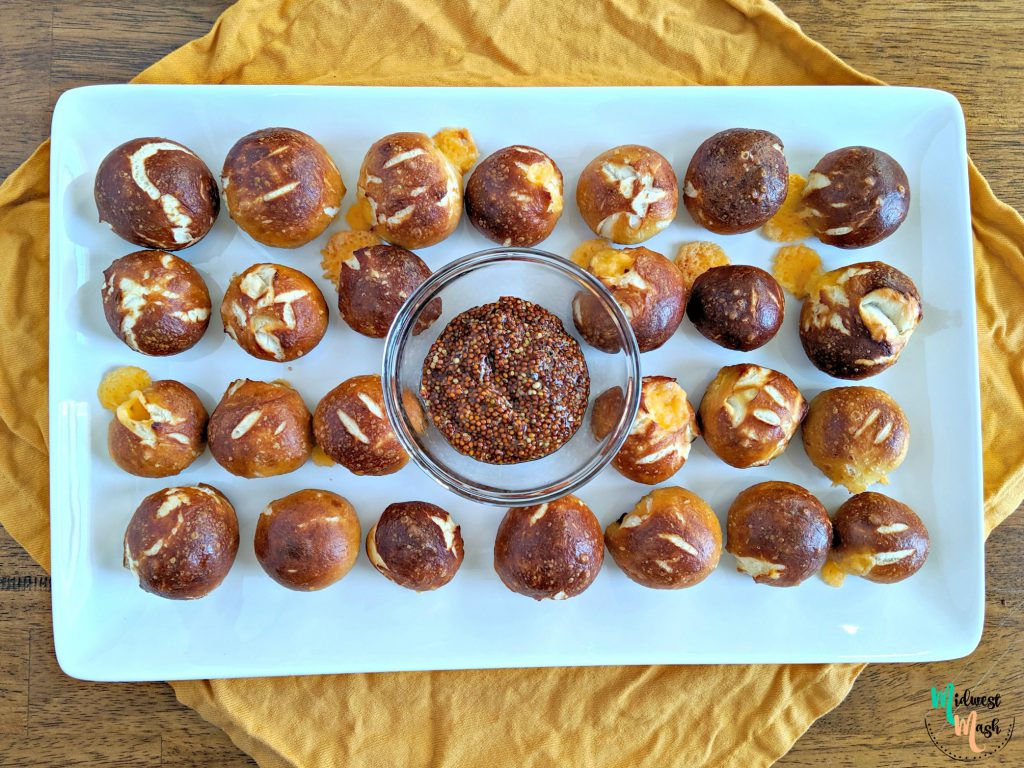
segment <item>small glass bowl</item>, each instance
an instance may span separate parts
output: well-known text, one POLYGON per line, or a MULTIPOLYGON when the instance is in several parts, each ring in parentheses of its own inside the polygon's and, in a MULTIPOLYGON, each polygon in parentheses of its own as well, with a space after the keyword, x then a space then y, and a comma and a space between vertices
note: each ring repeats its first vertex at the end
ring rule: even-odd
POLYGON ((573 492, 589 481, 611 461, 628 435, 638 408, 641 376, 638 347, 628 320, 619 305, 597 279, 563 257, 536 249, 503 247, 480 251, 454 261, 431 276, 410 295, 396 317, 386 338, 382 374, 384 401, 387 414, 404 449, 425 472, 450 491, 477 502, 503 506, 524 506, 547 502, 573 492), (579 343, 587 362, 591 383, 589 403, 583 424, 568 442, 547 457, 506 466, 484 463, 456 451, 424 415, 408 409, 424 408, 419 394, 423 362, 433 342, 455 316, 471 308, 496 301, 503 296, 512 296, 536 303, 559 317, 565 328, 579 343), (619 335, 618 352, 601 352, 583 341, 573 323, 573 302, 582 294, 595 297, 597 306, 609 313, 607 326, 619 335), (590 425, 595 399, 606 390, 618 387, 624 394, 622 412, 614 427, 601 441, 594 437, 590 425), (411 332, 426 307, 439 296, 443 305, 440 318, 416 336, 411 332))

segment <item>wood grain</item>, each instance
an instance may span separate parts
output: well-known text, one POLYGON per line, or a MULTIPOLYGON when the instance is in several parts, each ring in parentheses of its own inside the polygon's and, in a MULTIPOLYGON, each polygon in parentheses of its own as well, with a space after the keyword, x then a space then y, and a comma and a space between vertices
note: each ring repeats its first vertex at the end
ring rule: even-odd
MULTIPOLYGON (((165 683, 118 685, 75 682, 62 674, 55 661, 51 634, 49 579, 0 528, 0 766, 254 766, 220 731, 177 702, 165 683)), ((1024 209, 1024 155, 1020 151, 1024 106, 1024 7, 1016 0, 781 0, 780 6, 810 34, 855 66, 893 83, 937 87, 954 92, 965 108, 972 156, 1003 200, 1024 209)), ((12 171, 48 133, 51 106, 63 90, 82 84, 122 81, 184 42, 205 33, 226 2, 198 0, 175 7, 166 0, 136 0, 128 5, 105 1, 3 0, 0 9, 0 177, 12 171)), ((1019 640, 1024 602, 1024 516, 1017 514, 992 534, 987 547, 987 618, 980 648, 966 659, 946 663, 869 666, 845 703, 816 723, 779 764, 785 766, 939 766, 952 764, 929 743, 922 725, 931 686, 949 682, 1002 692, 1008 713, 1024 716, 1024 647, 1019 640)), ((984 764, 1024 765, 1024 726, 1000 756, 984 764)))

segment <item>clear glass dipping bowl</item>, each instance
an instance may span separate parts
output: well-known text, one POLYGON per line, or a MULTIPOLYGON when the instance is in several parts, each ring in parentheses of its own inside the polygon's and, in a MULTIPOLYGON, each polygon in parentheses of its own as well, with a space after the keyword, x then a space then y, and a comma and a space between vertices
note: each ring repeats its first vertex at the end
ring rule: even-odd
POLYGON ((477 252, 454 261, 431 276, 406 301, 392 325, 385 343, 382 374, 385 409, 401 443, 416 463, 430 476, 454 493, 478 502, 503 506, 523 506, 543 503, 571 493, 588 482, 611 461, 627 437, 638 408, 641 376, 638 348, 626 315, 599 281, 569 260, 538 249, 504 247, 477 252), (455 316, 471 308, 496 301, 506 295, 535 302, 560 318, 566 330, 578 341, 587 361, 591 383, 589 403, 583 424, 569 441, 547 457, 517 464, 499 465, 484 463, 457 452, 426 417, 425 424, 407 409, 409 396, 403 399, 402 392, 412 393, 422 408, 419 394, 423 362, 433 342, 455 316), (573 302, 580 293, 594 296, 620 338, 619 352, 601 352, 583 341, 573 323, 573 302), (601 440, 595 439, 590 426, 595 398, 615 386, 624 393, 622 412, 614 428, 601 440), (443 305, 440 318, 419 335, 411 333, 425 307, 439 296, 443 305))

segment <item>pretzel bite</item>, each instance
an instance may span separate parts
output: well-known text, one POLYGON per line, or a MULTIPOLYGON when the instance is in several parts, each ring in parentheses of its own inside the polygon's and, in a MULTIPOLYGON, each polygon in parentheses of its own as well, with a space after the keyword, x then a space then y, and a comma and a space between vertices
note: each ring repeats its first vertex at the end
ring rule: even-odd
POLYGON ((357 200, 360 205, 368 206, 373 232, 390 243, 413 250, 436 244, 449 236, 458 224, 462 209, 461 174, 427 134, 400 131, 383 137, 372 145, 363 160, 357 185, 357 200))
POLYGON ((683 185, 685 205, 696 222, 711 231, 721 234, 735 234, 750 231, 763 225, 777 213, 786 198, 789 181, 788 168, 781 139, 772 133, 762 130, 735 128, 716 133, 702 143, 691 160, 685 175, 683 185))
POLYGON ((170 251, 186 248, 201 240, 211 229, 219 213, 220 201, 216 181, 206 164, 187 147, 165 138, 148 137, 131 140, 113 149, 99 165, 94 184, 94 197, 100 221, 108 224, 115 234, 136 245, 170 251))
POLYGON ((533 246, 547 238, 560 218, 563 208, 563 178, 560 169, 548 155, 532 147, 515 145, 497 151, 489 156, 474 170, 467 183, 465 197, 467 215, 472 225, 487 238, 505 246, 533 246))
POLYGON ((339 213, 341 201, 346 190, 338 170, 324 147, 306 133, 289 128, 267 128, 250 133, 236 142, 225 159, 221 179, 228 213, 238 226, 256 241, 273 247, 296 248, 309 242, 321 234, 339 213))
POLYGON ((679 589, 693 586, 706 578, 718 564, 722 547, 721 525, 709 505, 694 493, 679 487, 665 487, 653 490, 639 501, 635 507, 606 528, 605 537, 609 552, 627 577, 644 586, 657 589, 679 589))
POLYGON ((835 150, 822 157, 808 175, 799 212, 805 222, 822 242, 842 248, 861 248, 877 243, 892 234, 906 218, 910 202, 909 182, 903 169, 895 159, 881 151, 861 145, 835 150))
POLYGON ((900 466, 909 448, 910 426, 900 406, 885 392, 871 387, 855 386, 824 390, 812 400, 802 430, 804 448, 812 463, 836 485, 843 485, 853 493, 860 493, 876 482, 887 483, 887 474, 900 466))
MULTIPOLYGON (((410 460, 398 440, 385 413, 380 375, 360 375, 346 380, 325 395, 316 407, 313 420, 316 443, 328 457, 357 475, 385 475, 397 472, 410 460)), ((415 411, 419 409, 418 402, 412 394, 406 393, 406 408, 415 411)))
POLYGON ((796 586, 818 571, 827 559, 832 537, 832 527, 827 512, 819 500, 802 487, 788 482, 764 482, 749 487, 737 496, 728 512, 726 550, 736 558, 738 571, 748 574, 756 583, 780 587, 796 586))
MULTIPOLYGON (((674 264, 661 254, 643 247, 617 249, 610 247, 591 250, 589 262, 583 266, 602 282, 621 307, 629 320, 641 352, 651 351, 663 345, 677 329, 682 320, 687 298, 682 276, 674 264)), ((589 344, 606 352, 614 352, 618 349, 619 337, 612 318, 595 296, 580 291, 573 300, 573 317, 576 328, 589 344)))
POLYGON ((169 599, 194 599, 203 597, 219 586, 229 572, 238 550, 239 536, 237 517, 233 506, 219 490, 201 482, 197 486, 169 487, 147 496, 133 514, 125 532, 123 565, 137 577, 142 590, 169 599))
POLYGON ((576 190, 577 205, 584 220, 595 234, 620 244, 636 244, 647 240, 666 228, 676 217, 678 194, 675 173, 667 159, 651 148, 638 145, 623 145, 605 151, 592 160, 581 173, 576 190))
POLYGON ((351 569, 357 559, 361 536, 360 524, 352 505, 344 498, 326 490, 304 489, 271 502, 264 508, 258 520, 254 541, 255 554, 263 570, 276 582, 287 588, 300 591, 314 591, 330 586, 344 577, 351 569))
MULTIPOLYGON (((356 249, 351 257, 341 262, 338 284, 340 314, 347 324, 358 333, 375 338, 384 338, 400 309, 412 292, 432 274, 430 268, 415 254, 401 247, 383 244, 356 249)), ((441 315, 441 301, 438 297, 423 310, 413 330, 414 335, 423 332, 441 315)))
POLYGON ((554 501, 534 506, 509 509, 499 526, 494 547, 494 568, 502 582, 512 591, 538 600, 547 599, 562 600, 581 594, 594 581, 603 563, 604 551, 600 525, 589 507, 572 494, 554 501))
POLYGON ((312 451, 311 416, 300 395, 286 383, 240 379, 231 383, 211 416, 209 423, 209 447, 216 461, 230 473, 247 478, 275 476, 291 472, 303 465, 312 451))
POLYGON ((756 267, 745 265, 730 265, 710 268, 696 279, 687 307, 687 315, 698 331, 707 339, 725 348, 743 351, 751 351, 764 345, 776 335, 784 320, 785 308, 784 294, 777 281, 767 272, 756 267))
POLYGON ((834 586, 840 586, 846 574, 853 574, 877 583, 890 584, 908 578, 923 566, 930 549, 929 533, 918 515, 906 505, 880 493, 864 492, 851 497, 837 511, 833 521, 834 541, 826 571, 826 581, 834 586))
POLYGON ((800 320, 800 337, 805 352, 816 367, 833 377, 857 380, 878 374, 894 365, 923 316, 920 294, 912 280, 902 272, 882 262, 862 262, 828 272, 816 281, 803 305, 800 320))
POLYGON ((191 264, 176 256, 162 251, 146 250, 136 252, 117 259, 105 270, 101 293, 105 318, 110 328, 129 348, 144 354, 158 356, 177 354, 194 346, 203 336, 208 326, 211 309, 211 300, 204 280, 191 264))
POLYGON ((294 360, 305 355, 318 345, 326 332, 328 321, 327 305, 318 287, 308 276, 297 270, 278 264, 255 264, 233 277, 225 293, 221 306, 221 316, 225 331, 247 353, 260 359, 281 362, 294 360))
POLYGON ((438 589, 452 580, 462 563, 464 550, 460 528, 446 510, 427 502, 412 501, 390 504, 369 532, 366 541, 366 552, 371 562, 380 573, 398 585, 420 592, 438 589))
POLYGON ((807 412, 808 404, 792 380, 780 372, 754 364, 739 364, 722 368, 708 387, 699 405, 698 418, 704 441, 719 458, 734 467, 746 468, 766 465, 785 450, 807 412))
MULTIPOLYGON (((612 466, 628 479, 645 484, 657 484, 674 475, 685 463, 689 455, 691 444, 699 434, 695 415, 685 392, 673 378, 664 376, 645 376, 642 381, 639 409, 628 436, 612 462, 612 466)), ((621 388, 615 387, 603 393, 594 403, 591 425, 595 437, 601 441, 615 427, 622 415, 624 400, 621 388)))
POLYGON ((190 465, 205 449, 208 414, 201 401, 191 389, 177 381, 163 380, 151 383, 143 389, 134 391, 117 408, 108 428, 108 451, 115 463, 125 471, 141 477, 165 477, 178 474, 190 465))

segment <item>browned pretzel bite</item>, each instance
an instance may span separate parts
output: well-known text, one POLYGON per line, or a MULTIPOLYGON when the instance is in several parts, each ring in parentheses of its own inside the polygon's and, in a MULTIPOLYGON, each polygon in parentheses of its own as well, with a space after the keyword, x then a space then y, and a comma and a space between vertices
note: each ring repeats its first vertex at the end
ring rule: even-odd
POLYGON ((194 462, 205 449, 208 417, 207 412, 201 401, 191 389, 176 380, 161 380, 133 392, 118 406, 108 429, 108 451, 115 463, 125 471, 141 477, 164 477, 178 474, 194 462))
POLYGON ((831 545, 832 527, 826 510, 817 498, 800 486, 786 482, 763 482, 747 488, 736 497, 728 512, 726 550, 736 558, 738 571, 748 574, 759 584, 782 587, 796 586, 819 570, 825 562, 831 545))
POLYGON ((834 541, 829 564, 835 568, 831 579, 825 579, 836 587, 840 585, 844 574, 856 575, 877 583, 887 584, 902 581, 917 572, 924 564, 930 549, 929 533, 918 515, 906 505, 880 493, 864 492, 851 497, 837 511, 833 521, 834 541))
POLYGON ((756 267, 745 265, 728 265, 711 268, 699 275, 694 283, 687 307, 687 315, 698 331, 709 340, 728 349, 747 351, 759 348, 775 337, 784 320, 785 308, 784 294, 777 281, 767 272, 756 267))
MULTIPOLYGON (((623 476, 640 483, 655 484, 668 479, 684 465, 689 455, 691 444, 700 434, 694 412, 685 392, 673 378, 664 376, 645 376, 642 381, 639 409, 628 436, 611 463, 623 476)), ((604 392, 594 403, 591 425, 595 437, 601 441, 615 427, 622 415, 624 399, 621 389, 616 387, 604 392)))
POLYGON ((357 186, 357 202, 367 207, 372 230, 376 235, 393 244, 414 250, 436 244, 449 236, 457 226, 462 212, 461 174, 430 137, 423 133, 399 132, 382 137, 369 148, 361 166, 357 186))
POLYGON ((279 584, 293 590, 310 591, 322 589, 342 579, 351 569, 357 559, 361 536, 360 524, 352 505, 344 498, 332 492, 316 489, 303 489, 269 503, 260 514, 254 539, 254 548, 257 559, 264 571, 279 584))
POLYGON ((607 527, 605 537, 609 552, 617 564, 630 579, 644 586, 659 589, 679 589, 693 586, 706 578, 719 563, 722 545, 721 525, 710 506, 694 493, 679 487, 665 487, 653 490, 639 501, 635 507, 607 527))
MULTIPOLYGON (((380 375, 361 375, 347 379, 325 395, 316 407, 313 420, 316 443, 328 457, 357 475, 386 475, 396 472, 406 465, 409 459, 393 430, 385 412, 380 375)), ((419 403, 411 393, 406 393, 405 404, 410 413, 419 413, 419 403)))
MULTIPOLYGON (((610 247, 594 249, 583 255, 588 261, 581 265, 601 281, 622 308, 629 321, 641 352, 651 351, 663 345, 677 329, 683 318, 687 296, 681 273, 673 263, 661 254, 643 247, 617 249, 610 247)), ((611 317, 596 297, 580 291, 573 300, 573 317, 576 328, 588 343, 603 351, 614 352, 618 350, 619 336, 611 317)))
POLYGON ((104 272, 101 293, 105 317, 110 328, 129 348, 144 354, 158 356, 177 354, 194 346, 203 336, 208 326, 211 310, 210 296, 204 280, 191 264, 172 254, 156 250, 134 252, 115 260, 104 272))
POLYGON ((146 497, 133 514, 125 532, 123 565, 138 578, 141 589, 159 596, 171 599, 193 599, 205 596, 222 583, 233 563, 239 546, 239 533, 236 513, 228 499, 215 487, 201 483, 195 486, 165 488, 146 497))
POLYGON ((904 170, 896 160, 882 151, 862 146, 853 146, 832 151, 821 158, 808 175, 799 211, 801 216, 822 242, 842 248, 860 248, 875 244, 892 234, 906 218, 910 201, 910 186, 904 170))
POLYGON ((499 526, 494 547, 494 567, 502 582, 512 591, 538 600, 547 599, 561 600, 581 594, 594 581, 603 563, 604 547, 599 523, 589 507, 572 494, 550 502, 534 506, 509 509, 499 526))
POLYGON ((515 145, 498 150, 483 160, 468 178, 465 195, 466 213, 472 225, 488 239, 506 246, 533 246, 547 238, 560 218, 563 208, 563 178, 560 169, 548 155, 533 147, 515 145))
POLYGON ((117 235, 136 245, 171 251, 187 248, 200 240, 209 232, 219 213, 220 200, 216 182, 209 168, 193 151, 183 145, 165 138, 147 137, 131 140, 113 149, 100 163, 94 183, 94 195, 100 222, 106 222, 117 235))
POLYGON ((225 331, 247 353, 260 359, 285 362, 304 356, 319 344, 327 330, 328 314, 326 302, 318 287, 308 276, 297 270, 278 264, 254 264, 231 279, 221 305, 221 315, 225 331))
POLYGON ((311 416, 300 395, 285 382, 267 382, 239 379, 230 384, 210 418, 209 427, 209 446, 215 460, 229 472, 242 477, 266 477, 289 473, 302 466, 309 457, 312 449, 311 416))
POLYGON ((785 450, 807 412, 807 402, 790 378, 777 371, 754 364, 739 364, 722 368, 708 387, 699 406, 698 419, 705 442, 719 458, 734 467, 745 468, 766 465, 785 450))
MULTIPOLYGON (((351 257, 341 262, 338 285, 340 314, 347 324, 358 333, 374 338, 384 338, 401 308, 411 293, 431 275, 429 267, 414 253, 398 246, 383 244, 359 248, 354 251, 351 257)), ((436 298, 423 309, 412 332, 416 335, 429 327, 441 314, 441 298, 436 298)))
POLYGON ((803 305, 800 318, 800 338, 805 352, 816 367, 833 377, 857 380, 878 374, 894 365, 923 316, 921 298, 913 281, 904 272, 878 261, 858 263, 828 272, 816 281, 803 305))
POLYGON ((609 149, 596 157, 582 171, 576 188, 576 199, 582 218, 595 234, 620 244, 636 244, 647 240, 666 228, 676 217, 678 194, 675 172, 667 159, 649 147, 630 144, 609 149))
POLYGON ((309 242, 321 234, 338 214, 345 189, 339 171, 323 146, 310 136, 298 130, 278 127, 254 131, 238 140, 231 148, 224 162, 221 178, 228 213, 238 226, 256 241, 273 247, 296 248, 309 242))
POLYGON ((708 229, 719 234, 734 234, 750 231, 763 225, 780 209, 787 195, 789 178, 788 167, 781 139, 771 132, 756 129, 734 128, 714 134, 700 145, 690 161, 683 182, 683 201, 696 222, 708 229))
POLYGON ((398 585, 420 592, 437 589, 450 582, 463 562, 464 548, 460 527, 445 509, 420 500, 390 504, 368 533, 365 550, 371 562, 380 573, 398 585))
POLYGON ((854 386, 825 390, 812 399, 802 430, 804 448, 812 463, 836 485, 842 485, 855 494, 878 482, 886 483, 888 474, 900 466, 909 450, 910 426, 900 406, 887 393, 872 387, 854 386))

